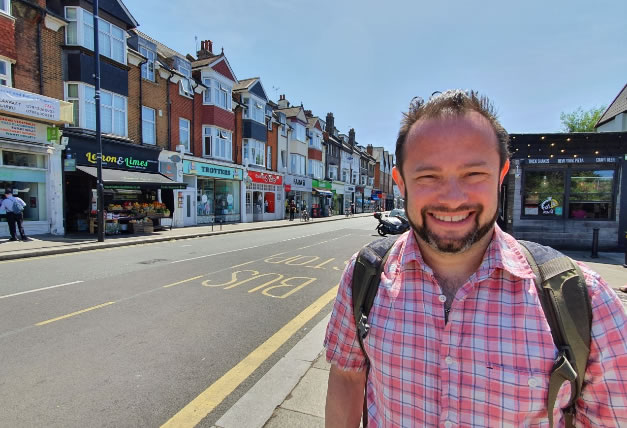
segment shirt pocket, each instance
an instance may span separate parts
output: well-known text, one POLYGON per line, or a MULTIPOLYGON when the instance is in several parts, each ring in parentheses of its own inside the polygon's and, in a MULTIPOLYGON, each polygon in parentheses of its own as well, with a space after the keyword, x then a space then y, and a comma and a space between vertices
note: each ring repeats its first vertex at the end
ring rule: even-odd
POLYGON ((487 370, 488 376, 487 406, 486 411, 490 426, 545 426, 544 421, 548 427, 546 415, 546 406, 548 394, 548 388, 549 374, 494 365, 490 365, 487 370))

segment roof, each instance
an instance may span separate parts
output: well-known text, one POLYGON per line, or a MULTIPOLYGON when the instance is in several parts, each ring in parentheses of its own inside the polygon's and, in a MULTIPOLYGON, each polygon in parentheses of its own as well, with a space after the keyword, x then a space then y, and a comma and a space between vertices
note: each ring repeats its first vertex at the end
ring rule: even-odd
POLYGON ((259 79, 258 77, 253 77, 255 78, 251 78, 239 80, 239 83, 234 84, 233 89, 233 91, 240 91, 249 89, 253 83, 259 79))
POLYGON ((146 34, 136 29, 130 30, 139 36, 155 44, 157 47, 158 54, 165 58, 170 58, 174 56, 177 56, 181 58, 186 58, 184 55, 172 49, 160 42, 152 38, 146 34))
POLYGON ((286 116, 287 117, 293 117, 298 116, 299 113, 301 109, 300 105, 296 107, 291 107, 282 109, 278 109, 278 111, 283 112, 286 116))
POLYGON ((192 66, 194 68, 200 67, 213 64, 214 63, 225 55, 222 52, 221 54, 210 56, 206 58, 193 61, 192 66))
POLYGON ((619 114, 627 111, 627 84, 626 84, 602 115, 596 124, 595 128, 599 126, 604 123, 609 121, 619 114))
POLYGON ((309 117, 308 120, 308 126, 313 127, 314 127, 317 121, 319 120, 318 117, 309 117))
MULTIPOLYGON (((101 2, 99 2, 99 9, 103 10, 107 12, 111 15, 119 19, 131 27, 137 27, 139 24, 131 14, 122 1, 118 0, 104 0, 101 2)), ((93 4, 93 0, 88 0, 88 2, 93 4)))

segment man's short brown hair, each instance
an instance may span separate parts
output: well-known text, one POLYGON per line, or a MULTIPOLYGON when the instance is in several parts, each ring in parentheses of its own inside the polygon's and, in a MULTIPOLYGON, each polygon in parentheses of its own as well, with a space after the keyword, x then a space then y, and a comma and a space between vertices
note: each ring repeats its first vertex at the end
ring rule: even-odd
POLYGON ((420 120, 460 116, 473 111, 480 114, 489 121, 493 128, 498 141, 500 164, 501 170, 510 156, 508 144, 510 137, 498 120, 492 102, 485 96, 481 96, 475 91, 449 90, 442 93, 432 97, 427 103, 416 97, 410 105, 408 112, 404 114, 396 144, 395 154, 396 158, 396 165, 402 176, 403 154, 403 149, 408 135, 413 125, 420 120))

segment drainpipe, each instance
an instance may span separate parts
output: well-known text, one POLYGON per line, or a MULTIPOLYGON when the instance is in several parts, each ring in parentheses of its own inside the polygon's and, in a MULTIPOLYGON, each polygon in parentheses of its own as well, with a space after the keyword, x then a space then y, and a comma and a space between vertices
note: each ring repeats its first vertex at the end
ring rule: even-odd
POLYGON ((175 74, 170 70, 170 75, 167 79, 166 86, 166 95, 167 113, 168 125, 167 129, 168 135, 168 148, 174 152, 177 148, 172 149, 171 140, 171 110, 170 89, 170 85, 171 79, 175 74))
MULTIPOLYGON (((192 108, 191 135, 190 148, 190 152, 192 152, 192 156, 194 153, 193 147, 195 140, 195 89, 199 86, 195 81, 195 79, 191 78, 192 84, 192 108), (196 83, 195 87, 194 83, 196 83)), ((201 150, 201 155, 202 153, 202 148, 201 150)))
MULTIPOLYGON (((139 143, 143 145, 143 129, 142 125, 143 113, 143 89, 142 91, 143 85, 141 71, 141 67, 149 61, 147 59, 142 62, 140 62, 138 66, 139 70, 139 101, 140 121, 139 119, 138 124, 139 143)), ((156 122, 156 114, 155 116, 155 124, 156 122)), ((156 135, 156 128, 155 133, 156 135)))
POLYGON ((43 88, 44 90, 43 75, 43 65, 42 50, 43 52, 42 45, 42 22, 44 18, 44 13, 40 9, 39 13, 39 17, 37 21, 37 53, 38 57, 39 77, 39 88, 40 94, 44 95, 43 88))

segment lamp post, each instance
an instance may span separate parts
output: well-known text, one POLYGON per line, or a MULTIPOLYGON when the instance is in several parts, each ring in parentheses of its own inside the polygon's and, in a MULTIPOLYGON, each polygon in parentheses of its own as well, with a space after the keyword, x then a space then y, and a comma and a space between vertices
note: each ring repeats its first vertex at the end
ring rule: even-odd
POLYGON ((93 18, 94 40, 94 68, 95 90, 96 126, 96 141, 98 146, 97 163, 97 208, 98 242, 104 242, 104 188, 102 176, 102 147, 101 124, 101 115, 100 106, 101 102, 100 95, 100 69, 99 46, 99 37, 98 20, 99 4, 98 0, 93 0, 93 18))

